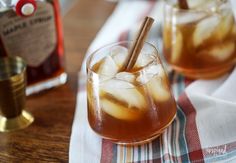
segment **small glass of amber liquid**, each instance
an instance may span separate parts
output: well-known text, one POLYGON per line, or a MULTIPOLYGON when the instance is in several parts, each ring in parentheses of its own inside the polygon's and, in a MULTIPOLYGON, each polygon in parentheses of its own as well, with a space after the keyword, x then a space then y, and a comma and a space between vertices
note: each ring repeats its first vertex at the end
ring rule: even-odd
POLYGON ((231 70, 236 62, 236 28, 234 16, 230 4, 229 0, 209 0, 189 1, 189 9, 180 9, 178 6, 178 1, 166 0, 163 31, 164 47, 164 54, 167 61, 172 67, 175 70, 191 78, 215 78, 231 70))
POLYGON ((158 55, 156 48, 152 45, 146 42, 133 68, 128 71, 121 71, 128 55, 128 52, 134 42, 130 41, 124 41, 108 45, 94 52, 87 60, 87 94, 88 120, 91 127, 97 134, 104 138, 112 141, 118 144, 131 145, 144 143, 152 140, 161 134, 165 128, 169 126, 174 119, 176 114, 176 104, 171 92, 167 76, 158 55))

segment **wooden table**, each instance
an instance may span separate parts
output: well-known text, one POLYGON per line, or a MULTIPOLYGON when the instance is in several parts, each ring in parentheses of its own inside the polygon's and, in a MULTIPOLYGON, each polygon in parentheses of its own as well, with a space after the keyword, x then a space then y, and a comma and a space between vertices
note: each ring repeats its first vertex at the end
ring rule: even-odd
POLYGON ((68 162, 69 154, 69 144, 73 117, 76 104, 77 80, 77 73, 80 68, 83 57, 89 45, 94 38, 97 32, 101 27, 114 8, 115 7, 115 3, 108 2, 104 0, 78 0, 67 14, 63 17, 66 54, 66 70, 69 76, 68 84, 31 96, 27 98, 27 109, 34 115, 35 119, 34 123, 29 127, 23 130, 7 133, 0 133, 0 162, 18 162, 68 162))

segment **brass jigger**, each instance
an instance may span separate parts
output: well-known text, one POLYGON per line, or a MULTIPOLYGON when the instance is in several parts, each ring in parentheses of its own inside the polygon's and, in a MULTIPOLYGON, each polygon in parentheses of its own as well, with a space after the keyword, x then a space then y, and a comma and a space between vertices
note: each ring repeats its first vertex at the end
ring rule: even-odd
POLYGON ((21 58, 17 57, 3 57, 5 58, 0 58, 0 132, 7 132, 16 130, 24 128, 28 126, 34 121, 34 117, 29 113, 24 110, 25 109, 26 93, 25 95, 26 85, 26 64, 21 58))

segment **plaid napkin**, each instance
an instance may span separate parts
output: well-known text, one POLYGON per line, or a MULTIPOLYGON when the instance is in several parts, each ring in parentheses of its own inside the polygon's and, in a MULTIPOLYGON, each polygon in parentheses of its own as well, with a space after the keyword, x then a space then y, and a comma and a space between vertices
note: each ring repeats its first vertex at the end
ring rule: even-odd
MULTIPOLYGON (((87 119, 86 82, 86 76, 85 61, 84 61, 79 78, 79 89, 77 99, 77 104, 72 131, 70 146, 69 161, 72 163, 83 163, 87 162, 96 163, 100 162, 104 163, 117 162, 196 162, 236 162, 236 72, 236 68, 230 73, 220 78, 213 80, 204 80, 192 81, 170 70, 169 77, 172 86, 172 90, 178 104, 178 109, 176 118, 172 124, 165 131, 161 136, 148 144, 132 147, 127 147, 116 145, 109 141, 100 138, 90 129, 87 119)), ((149 15, 155 18, 156 21, 149 37, 149 42, 151 42, 161 50, 161 32, 160 23, 162 20, 163 1, 120 1, 114 12, 107 21, 90 47, 87 54, 89 54, 103 45, 120 40, 129 39, 136 29, 132 26, 140 21, 144 16, 149 15)))

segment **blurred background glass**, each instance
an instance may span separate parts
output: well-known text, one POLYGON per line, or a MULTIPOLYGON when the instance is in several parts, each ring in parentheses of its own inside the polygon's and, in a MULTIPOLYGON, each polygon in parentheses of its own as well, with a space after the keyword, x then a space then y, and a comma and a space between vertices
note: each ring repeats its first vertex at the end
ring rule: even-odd
POLYGON ((65 15, 70 9, 73 5, 73 4, 77 2, 79 0, 60 0, 61 10, 62 15, 65 15))

